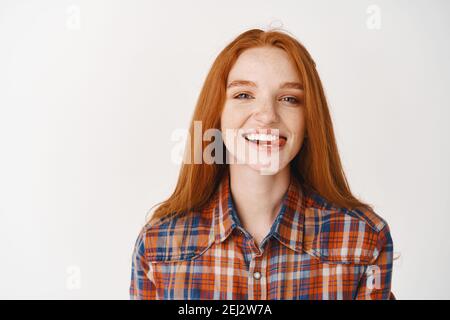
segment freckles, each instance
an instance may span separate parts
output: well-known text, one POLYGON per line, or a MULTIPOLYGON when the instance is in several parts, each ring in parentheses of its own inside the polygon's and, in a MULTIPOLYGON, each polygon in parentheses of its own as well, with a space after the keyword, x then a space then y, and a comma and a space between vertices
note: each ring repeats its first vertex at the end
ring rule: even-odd
POLYGON ((227 111, 223 118, 225 122, 229 124, 230 127, 238 128, 245 124, 252 116, 254 112, 250 110, 240 110, 237 108, 233 109, 231 109, 227 111))
POLYGON ((287 118, 286 121, 287 126, 291 128, 293 132, 296 132, 296 134, 300 135, 304 132, 305 128, 305 117, 302 115, 304 114, 299 114, 295 115, 291 115, 293 116, 287 118))
POLYGON ((245 122, 242 118, 234 114, 231 114, 223 116, 221 122, 222 130, 231 129, 236 129, 241 127, 245 122))
POLYGON ((230 126, 233 122, 234 117, 233 112, 229 106, 225 105, 222 111, 221 118, 221 120, 222 126, 226 127, 230 127, 230 126))

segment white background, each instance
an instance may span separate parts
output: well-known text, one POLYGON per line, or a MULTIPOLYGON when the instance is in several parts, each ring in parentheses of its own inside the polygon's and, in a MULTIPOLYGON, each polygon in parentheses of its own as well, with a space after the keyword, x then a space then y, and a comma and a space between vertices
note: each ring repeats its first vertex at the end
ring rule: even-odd
POLYGON ((175 142, 170 139, 176 129, 187 129, 201 87, 214 58, 235 36, 248 29, 282 26, 306 46, 316 61, 330 106, 343 162, 354 194, 375 206, 376 211, 390 223, 396 254, 401 253, 400 259, 395 261, 392 288, 398 299, 450 299, 449 205, 450 177, 449 112, 450 48, 448 38, 450 26, 448 1, 171 1, 47 1, 0 0, 0 298, 128 299, 132 248, 150 206, 167 198, 175 187, 179 166, 170 159, 175 142), (379 29, 373 27, 373 10, 381 11, 379 29))

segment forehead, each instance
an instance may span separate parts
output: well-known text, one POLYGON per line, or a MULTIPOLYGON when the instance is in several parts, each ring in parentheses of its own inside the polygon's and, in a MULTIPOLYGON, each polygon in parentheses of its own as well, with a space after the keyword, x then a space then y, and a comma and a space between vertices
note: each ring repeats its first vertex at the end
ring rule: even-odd
POLYGON ((237 79, 247 79, 259 83, 272 83, 277 84, 283 82, 301 82, 297 69, 290 57, 284 50, 274 47, 263 47, 261 48, 254 48, 248 49, 242 52, 231 69, 228 76, 227 83, 228 84, 237 79))

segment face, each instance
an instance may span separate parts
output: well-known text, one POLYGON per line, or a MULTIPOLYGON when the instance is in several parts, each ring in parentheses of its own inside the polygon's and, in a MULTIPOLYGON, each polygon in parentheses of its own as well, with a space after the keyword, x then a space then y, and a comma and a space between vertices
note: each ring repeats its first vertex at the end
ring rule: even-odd
POLYGON ((246 166, 263 174, 275 174, 285 168, 300 150, 305 132, 304 95, 303 87, 295 68, 288 55, 282 49, 271 47, 246 49, 239 57, 228 75, 227 84, 226 100, 221 117, 221 129, 224 141, 231 163, 238 163, 246 166))

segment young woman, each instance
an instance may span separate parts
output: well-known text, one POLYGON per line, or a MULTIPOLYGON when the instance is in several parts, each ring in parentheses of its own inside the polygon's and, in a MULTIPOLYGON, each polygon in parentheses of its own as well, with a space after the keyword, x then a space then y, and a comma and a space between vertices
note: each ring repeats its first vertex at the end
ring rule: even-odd
POLYGON ((391 288, 393 244, 387 222, 373 211, 370 205, 361 202, 352 195, 342 169, 327 103, 315 64, 308 52, 299 42, 285 32, 253 29, 241 34, 224 49, 215 60, 200 94, 190 128, 186 156, 174 193, 155 210, 151 219, 142 229, 136 241, 132 259, 130 299, 394 299, 391 288), (208 130, 220 130, 222 136, 216 137, 215 161, 193 162, 191 155, 208 147, 207 138, 199 142, 195 123, 201 123, 201 134, 208 130), (257 159, 248 156, 253 153, 257 159))

